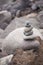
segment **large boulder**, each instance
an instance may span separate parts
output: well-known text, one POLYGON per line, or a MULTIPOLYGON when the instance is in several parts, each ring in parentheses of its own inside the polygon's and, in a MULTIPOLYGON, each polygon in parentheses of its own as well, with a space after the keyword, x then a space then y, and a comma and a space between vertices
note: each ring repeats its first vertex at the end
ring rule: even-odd
MULTIPOLYGON (((27 49, 31 49, 38 48, 40 44, 39 42, 35 40, 25 41, 24 38, 23 32, 24 28, 20 28, 18 29, 17 29, 10 33, 4 40, 2 46, 2 50, 6 51, 8 54, 13 53, 13 51, 16 51, 14 50, 18 48, 27 49)), ((42 37, 40 33, 37 29, 33 29, 34 31, 34 35, 32 36, 36 37, 37 37, 37 36, 41 38, 42 37), (36 34, 36 32, 37 32, 37 33, 36 34)))

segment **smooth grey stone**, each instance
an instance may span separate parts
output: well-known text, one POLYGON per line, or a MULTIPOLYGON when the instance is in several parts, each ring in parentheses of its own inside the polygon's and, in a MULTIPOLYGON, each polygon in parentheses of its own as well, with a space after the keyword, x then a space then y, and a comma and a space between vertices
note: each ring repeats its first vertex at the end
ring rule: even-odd
POLYGON ((13 56, 12 54, 5 57, 1 58, 0 59, 0 65, 8 65, 8 63, 10 63, 13 56))
POLYGON ((26 32, 30 32, 31 31, 33 27, 25 27, 24 31, 26 32))
POLYGON ((24 32, 24 35, 27 36, 31 36, 33 33, 33 31, 29 31, 31 32, 24 32))
POLYGON ((37 17, 37 18, 39 22, 39 28, 43 28, 43 11, 40 11, 37 17))
POLYGON ((0 15, 1 19, 0 17, 0 23, 5 22, 11 21, 11 13, 5 10, 6 11, 0 11, 0 15))
POLYGON ((0 5, 1 5, 12 2, 12 0, 0 0, 0 5))
POLYGON ((28 22, 30 21, 26 22, 25 27, 31 27, 30 23, 28 22))
POLYGON ((0 28, 4 30, 5 30, 8 25, 9 24, 2 22, 4 23, 0 24, 0 28))
POLYGON ((31 7, 33 9, 31 10, 36 10, 37 8, 37 4, 35 3, 33 3, 31 7))
POLYGON ((7 11, 0 11, 0 28, 5 29, 10 22, 11 20, 11 13, 7 11))
MULTIPOLYGON (((23 29, 24 31, 24 26, 23 28, 19 28, 10 33, 4 40, 3 42, 2 49, 3 50, 7 52, 9 54, 13 53, 17 48, 28 49, 30 49, 33 48, 31 49, 38 48, 40 44, 39 42, 34 40, 30 41, 26 41, 24 40, 24 36, 23 31, 24 33, 23 29)), ((39 36, 41 38, 42 37, 40 33, 37 29, 33 29, 35 30, 34 33, 35 37, 39 36), (37 32, 37 33, 36 34, 36 32, 37 32)))
POLYGON ((25 18, 23 17, 19 17, 21 18, 16 18, 11 21, 11 22, 4 31, 4 32, 0 37, 0 38, 4 38, 11 32, 17 28, 25 26, 24 24, 25 24, 24 20, 25 22, 25 18))

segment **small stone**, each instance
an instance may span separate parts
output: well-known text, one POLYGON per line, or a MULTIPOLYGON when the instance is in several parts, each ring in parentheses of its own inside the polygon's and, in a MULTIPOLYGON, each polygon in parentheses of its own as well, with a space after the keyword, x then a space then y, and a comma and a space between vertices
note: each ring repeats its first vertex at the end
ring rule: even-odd
POLYGON ((5 10, 6 11, 0 11, 0 28, 4 28, 8 25, 6 24, 9 24, 11 20, 11 13, 5 10), (4 25, 5 23, 5 27, 4 25))
POLYGON ((33 27, 25 27, 24 31, 27 32, 31 31, 33 27))
POLYGON ((37 18, 39 21, 39 28, 43 28, 43 11, 40 11, 37 17, 37 18))
POLYGON ((0 59, 0 64, 3 65, 8 65, 8 63, 10 63, 13 56, 12 54, 5 57, 1 58, 0 59))
POLYGON ((33 33, 33 31, 29 31, 31 32, 24 32, 24 35, 27 36, 31 36, 33 33))

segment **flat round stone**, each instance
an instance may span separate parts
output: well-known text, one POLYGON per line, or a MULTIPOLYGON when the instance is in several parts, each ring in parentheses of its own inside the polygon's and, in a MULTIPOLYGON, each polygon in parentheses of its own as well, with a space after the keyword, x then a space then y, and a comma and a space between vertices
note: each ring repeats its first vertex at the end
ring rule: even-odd
POLYGON ((31 31, 33 27, 25 27, 24 31, 26 32, 30 32, 31 31))
POLYGON ((31 32, 24 32, 24 35, 27 36, 31 36, 33 33, 33 31, 29 31, 31 32))

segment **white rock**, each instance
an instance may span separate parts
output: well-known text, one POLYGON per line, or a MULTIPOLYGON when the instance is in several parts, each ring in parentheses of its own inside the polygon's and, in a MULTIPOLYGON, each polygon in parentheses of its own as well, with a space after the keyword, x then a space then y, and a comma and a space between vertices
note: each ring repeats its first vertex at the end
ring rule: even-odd
POLYGON ((2 58, 0 58, 0 65, 8 65, 8 64, 11 60, 13 56, 14 55, 10 55, 2 58))
MULTIPOLYGON (((29 49, 30 48, 32 44, 32 47, 36 45, 37 45, 37 43, 34 42, 34 41, 30 42, 32 41, 27 42, 27 40, 25 43, 24 39, 25 35, 23 34, 24 30, 24 26, 23 28, 19 28, 10 33, 4 40, 3 43, 2 48, 3 50, 7 50, 7 53, 11 53, 12 51, 13 49, 13 51, 17 48, 27 48, 27 45, 29 49), (31 43, 33 42, 33 44, 31 43), (28 45, 28 43, 29 43, 29 44, 28 45)), ((35 37, 39 36, 41 39, 42 37, 41 33, 37 30, 38 29, 33 28, 34 33, 33 34, 31 37, 29 35, 29 38, 33 37, 35 37)), ((38 46, 39 44, 38 42, 38 46)))

